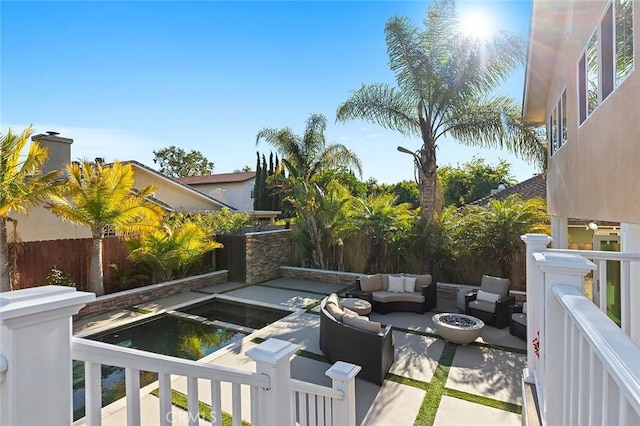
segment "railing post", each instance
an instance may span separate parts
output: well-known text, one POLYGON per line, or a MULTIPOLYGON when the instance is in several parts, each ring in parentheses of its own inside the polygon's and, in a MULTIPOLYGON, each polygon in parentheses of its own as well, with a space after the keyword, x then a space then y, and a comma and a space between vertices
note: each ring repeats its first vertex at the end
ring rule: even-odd
POLYGON ((584 276, 591 271, 596 270, 596 265, 582 256, 555 252, 542 252, 534 254, 535 263, 542 273, 544 281, 542 286, 544 297, 540 300, 543 313, 538 343, 539 367, 539 387, 538 394, 540 398, 541 412, 544 425, 565 424, 564 413, 568 405, 577 402, 567 400, 569 396, 565 388, 568 384, 565 374, 570 363, 568 350, 572 342, 567 335, 566 320, 564 309, 551 289, 555 284, 563 284, 576 287, 580 292, 584 293, 584 276))
POLYGON ((245 354, 256 362, 256 371, 270 377, 270 387, 259 391, 260 399, 258 406, 260 411, 258 416, 266 426, 283 426, 292 424, 290 359, 299 346, 279 339, 270 338, 264 342, 248 350, 245 354))
POLYGON ((334 401, 333 412, 333 425, 356 426, 355 407, 355 377, 360 371, 362 367, 341 361, 337 361, 325 374, 332 379, 332 388, 343 392, 344 396, 341 401, 334 401))
POLYGON ((61 425, 68 426, 72 421, 72 395, 71 316, 75 314, 88 302, 95 299, 95 294, 77 291, 73 288, 60 286, 42 286, 0 294, 0 353, 6 358, 7 368, 4 380, 0 382, 0 425, 61 425))
POLYGON ((538 373, 538 358, 535 353, 535 344, 537 343, 538 333, 542 316, 542 301, 543 289, 542 272, 536 267, 534 256, 535 253, 545 252, 552 238, 544 234, 527 234, 520 237, 526 245, 526 291, 527 313, 527 370, 523 373, 524 379, 527 383, 538 383, 537 377, 538 373))

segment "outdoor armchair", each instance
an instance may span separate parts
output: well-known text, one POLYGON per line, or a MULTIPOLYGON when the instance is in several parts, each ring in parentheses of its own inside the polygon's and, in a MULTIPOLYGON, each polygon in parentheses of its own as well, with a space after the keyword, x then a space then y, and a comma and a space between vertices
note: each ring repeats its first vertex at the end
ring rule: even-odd
POLYGON ((504 328, 508 326, 510 317, 509 306, 515 304, 515 296, 509 296, 510 283, 509 279, 484 275, 482 278, 480 289, 469 293, 465 296, 466 313, 482 320, 485 324, 493 326, 497 328, 504 328))

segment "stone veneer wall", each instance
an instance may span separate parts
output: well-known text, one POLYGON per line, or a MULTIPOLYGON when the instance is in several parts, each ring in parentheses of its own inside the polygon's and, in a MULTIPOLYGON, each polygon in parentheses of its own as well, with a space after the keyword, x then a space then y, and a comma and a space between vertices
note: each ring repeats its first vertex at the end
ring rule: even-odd
POLYGON ((135 305, 157 299, 215 284, 223 283, 227 281, 227 269, 214 272, 146 286, 124 291, 97 297, 95 301, 89 303, 74 316, 74 319, 79 319, 101 314, 135 305))
POLYGON ((280 265, 286 264, 290 261, 293 243, 290 236, 291 229, 278 230, 245 234, 246 240, 246 265, 245 284, 254 284, 280 277, 280 265))

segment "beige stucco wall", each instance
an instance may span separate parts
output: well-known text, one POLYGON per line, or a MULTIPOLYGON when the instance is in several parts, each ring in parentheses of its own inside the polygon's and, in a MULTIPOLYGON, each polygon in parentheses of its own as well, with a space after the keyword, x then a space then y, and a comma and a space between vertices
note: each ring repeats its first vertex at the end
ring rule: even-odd
MULTIPOLYGON (((26 214, 9 213, 9 217, 18 221, 17 230, 19 236, 25 242, 65 239, 90 238, 91 234, 89 227, 75 225, 61 219, 42 206, 32 207, 26 214)), ((9 241, 12 241, 13 235, 13 227, 9 222, 8 226, 9 236, 9 241)))
POLYGON ((550 214, 559 216, 632 223, 640 223, 640 92, 640 76, 637 70, 640 59, 640 8, 636 7, 634 22, 635 33, 634 42, 636 70, 601 103, 582 125, 578 127, 577 63, 583 50, 609 2, 603 1, 590 2, 576 1, 573 14, 574 20, 569 39, 565 37, 565 22, 558 23, 562 35, 559 39, 553 78, 547 96, 547 117, 557 103, 565 84, 567 89, 568 142, 550 158, 547 183, 548 209, 550 214))
POLYGON ((195 189, 206 194, 235 208, 239 211, 253 211, 253 205, 254 199, 250 196, 255 183, 255 179, 251 179, 243 182, 233 182, 204 184, 194 185, 195 189))
POLYGON ((182 211, 213 211, 221 209, 218 205, 204 197, 192 192, 178 184, 166 179, 160 177, 144 169, 134 165, 134 170, 136 178, 135 188, 139 188, 151 184, 159 186, 154 195, 160 200, 172 206, 175 210, 182 211))

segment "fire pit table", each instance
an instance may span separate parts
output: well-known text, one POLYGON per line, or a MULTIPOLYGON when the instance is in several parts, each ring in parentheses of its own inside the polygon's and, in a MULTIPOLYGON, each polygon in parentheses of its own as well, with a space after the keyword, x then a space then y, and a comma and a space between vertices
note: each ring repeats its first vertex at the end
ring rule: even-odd
POLYGON ((448 342, 465 345, 472 342, 480 336, 485 325, 483 321, 475 317, 469 315, 453 313, 442 313, 434 315, 432 319, 436 329, 440 336, 448 342))

